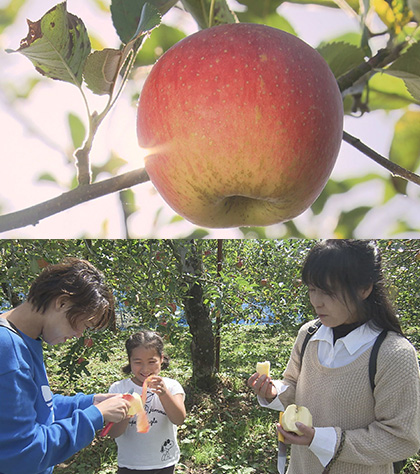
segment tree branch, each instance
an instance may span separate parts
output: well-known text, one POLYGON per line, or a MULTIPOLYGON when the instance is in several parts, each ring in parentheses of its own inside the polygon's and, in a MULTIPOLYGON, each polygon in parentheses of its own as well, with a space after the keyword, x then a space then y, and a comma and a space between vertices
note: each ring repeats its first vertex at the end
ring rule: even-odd
POLYGON ((80 186, 55 198, 25 209, 1 216, 0 217, 0 232, 4 232, 10 230, 31 225, 36 225, 41 220, 80 204, 133 186, 150 180, 144 168, 138 170, 132 171, 103 181, 88 185, 80 186))
POLYGON ((399 44, 391 50, 387 49, 382 49, 378 51, 376 55, 371 58, 367 61, 352 69, 338 78, 337 81, 339 88, 342 93, 354 86, 357 81, 367 74, 372 72, 375 69, 382 68, 389 64, 398 58, 402 50, 403 50, 407 43, 405 42, 399 44))
POLYGON ((363 143, 357 138, 351 135, 344 131, 343 134, 343 140, 353 146, 360 151, 391 172, 394 176, 398 176, 407 180, 415 184, 420 185, 420 176, 400 166, 386 158, 380 155, 376 152, 363 143))

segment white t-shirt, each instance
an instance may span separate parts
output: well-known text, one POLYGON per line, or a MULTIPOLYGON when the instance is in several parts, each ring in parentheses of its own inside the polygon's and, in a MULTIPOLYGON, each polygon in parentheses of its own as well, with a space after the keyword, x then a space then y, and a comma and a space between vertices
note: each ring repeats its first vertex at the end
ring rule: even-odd
MULTIPOLYGON (((150 425, 149 433, 137 433, 136 426, 136 415, 131 419, 125 432, 115 440, 118 447, 118 466, 132 469, 145 470, 165 468, 176 464, 180 457, 180 450, 177 441, 177 427, 168 418, 157 394, 148 390, 145 408, 150 425)), ((133 383, 131 379, 125 379, 112 384, 109 390, 110 393, 126 393, 131 390, 141 395, 143 388, 133 383)), ((185 395, 183 388, 178 382, 170 378, 162 377, 169 392, 173 395, 181 393, 185 395)))

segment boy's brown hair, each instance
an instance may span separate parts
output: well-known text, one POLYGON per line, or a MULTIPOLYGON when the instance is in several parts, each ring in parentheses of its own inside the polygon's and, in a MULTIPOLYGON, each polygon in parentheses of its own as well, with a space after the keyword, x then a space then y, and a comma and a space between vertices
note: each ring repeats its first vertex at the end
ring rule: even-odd
POLYGON ((97 329, 105 328, 114 317, 114 298, 111 290, 106 283, 104 275, 88 261, 73 257, 69 257, 57 264, 47 266, 31 285, 27 299, 36 311, 44 313, 50 304, 59 296, 67 296, 71 306, 66 315, 72 327, 76 327, 78 321, 83 320, 92 321, 92 328, 97 329))

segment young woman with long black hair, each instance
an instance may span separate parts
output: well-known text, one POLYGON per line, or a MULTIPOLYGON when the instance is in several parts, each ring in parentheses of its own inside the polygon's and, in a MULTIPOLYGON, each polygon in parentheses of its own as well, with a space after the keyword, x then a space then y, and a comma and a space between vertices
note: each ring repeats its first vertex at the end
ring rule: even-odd
POLYGON ((306 406, 313 415, 313 428, 296 423, 303 436, 287 432, 279 425, 277 429, 292 446, 287 474, 319 474, 326 472, 341 474, 392 474, 394 462, 412 456, 420 447, 420 382, 418 361, 415 349, 403 335, 398 318, 387 296, 382 270, 381 255, 374 242, 363 240, 326 240, 316 244, 309 253, 303 266, 302 279, 308 288, 310 301, 321 325, 308 341, 303 358, 301 353, 304 340, 313 322, 307 323, 300 329, 282 380, 277 382, 264 375, 253 374, 248 381, 263 406, 282 411, 291 403, 306 406), (372 348, 378 336, 384 329, 388 332, 379 349, 373 391, 369 379, 369 361, 372 348))

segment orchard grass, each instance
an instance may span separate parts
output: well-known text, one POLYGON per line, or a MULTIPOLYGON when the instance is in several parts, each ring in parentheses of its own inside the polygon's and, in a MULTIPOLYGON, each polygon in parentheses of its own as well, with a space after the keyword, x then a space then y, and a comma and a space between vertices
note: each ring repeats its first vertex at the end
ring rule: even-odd
MULTIPOLYGON (((286 365, 295 336, 282 331, 278 326, 252 325, 232 325, 222 331, 220 372, 216 389, 212 394, 203 393, 190 384, 191 368, 189 351, 190 337, 187 328, 171 333, 171 337, 166 336, 165 349, 171 360, 169 369, 161 373, 180 381, 186 392, 187 419, 177 432, 181 451, 181 459, 176 469, 176 474, 221 474, 225 473, 240 474, 277 474, 277 444, 275 426, 277 412, 261 409, 256 402, 256 398, 246 384, 247 377, 255 371, 256 361, 271 360, 271 375, 279 378, 286 365)), ((108 353, 109 359, 104 361, 102 357, 91 357, 87 366, 92 376, 84 375, 70 382, 63 382, 57 362, 65 349, 65 344, 47 352, 47 368, 52 390, 67 394, 83 391, 87 393, 106 392, 111 383, 125 377, 120 370, 126 363, 124 344, 128 332, 120 332, 110 338, 108 353)), ((112 474, 116 472, 117 451, 114 440, 97 436, 92 444, 54 469, 55 474, 112 474)), ((404 474, 420 472, 420 455, 408 461, 404 474)))

